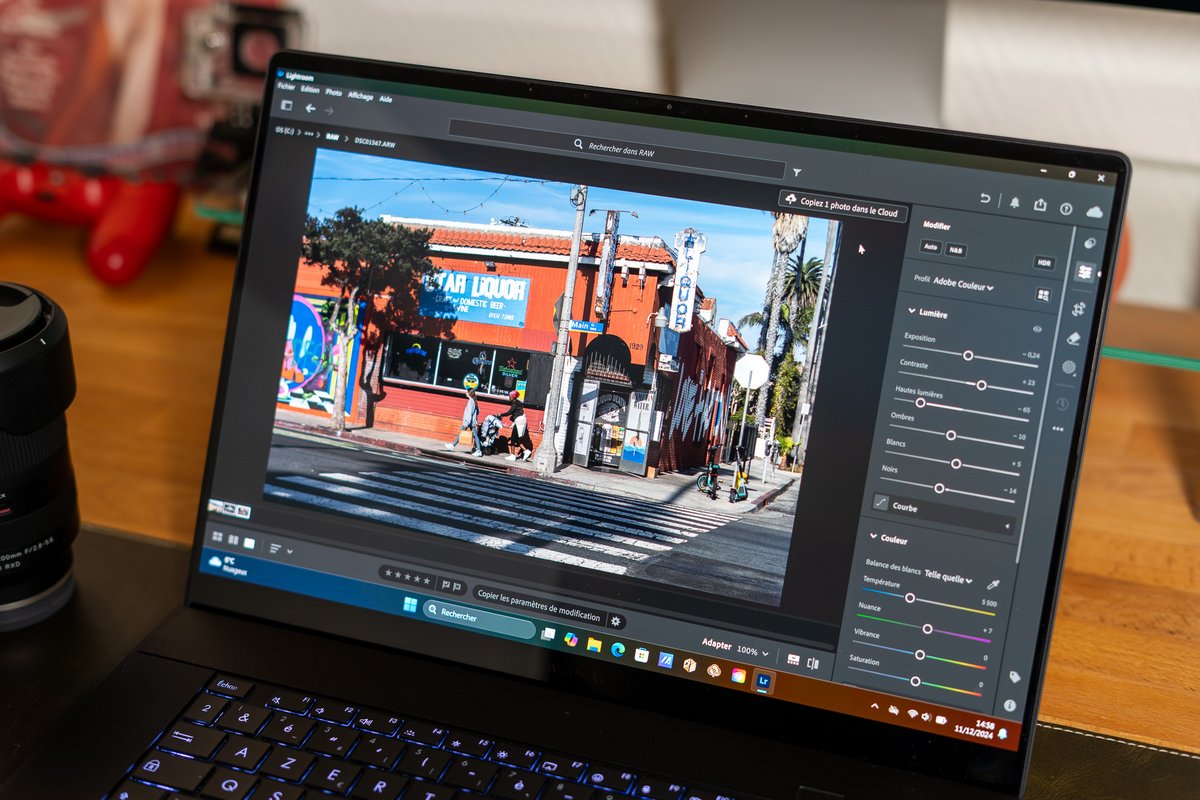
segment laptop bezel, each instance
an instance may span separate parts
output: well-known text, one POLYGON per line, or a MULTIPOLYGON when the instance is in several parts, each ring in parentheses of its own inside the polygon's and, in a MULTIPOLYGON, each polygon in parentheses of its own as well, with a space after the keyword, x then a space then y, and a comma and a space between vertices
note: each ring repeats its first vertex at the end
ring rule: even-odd
MULTIPOLYGON (((204 499, 210 496, 222 414, 229 392, 230 357, 248 269, 246 241, 254 232, 254 214, 262 190, 260 154, 270 134, 269 115, 260 119, 242 249, 239 254, 185 599, 190 606, 228 611, 427 656, 458 661, 614 701, 652 708, 686 723, 690 719, 718 719, 741 732, 783 740, 808 749, 828 751, 1011 793, 1020 792, 1028 765, 1069 524, 1100 353, 1099 342, 1112 285, 1117 239, 1128 188, 1129 160, 1114 152, 681 98, 290 51, 274 57, 269 75, 279 69, 338 74, 351 77, 580 105, 645 114, 844 139, 1109 172, 1116 176, 1114 203, 1108 226, 1109 243, 1101 269, 1101 310, 1092 319, 1091 350, 1080 377, 1084 390, 1074 430, 1038 636, 1031 686, 1018 749, 1013 752, 937 736, 846 715, 774 701, 565 654, 539 650, 535 659, 529 646, 485 637, 203 574, 199 569, 207 516, 204 499), (414 634, 426 641, 424 648, 412 648, 414 634), (381 626, 393 635, 380 636, 381 626)), ((730 754, 730 776, 746 763, 740 755, 730 754)), ((263 108, 272 108, 273 82, 268 80, 263 108)))

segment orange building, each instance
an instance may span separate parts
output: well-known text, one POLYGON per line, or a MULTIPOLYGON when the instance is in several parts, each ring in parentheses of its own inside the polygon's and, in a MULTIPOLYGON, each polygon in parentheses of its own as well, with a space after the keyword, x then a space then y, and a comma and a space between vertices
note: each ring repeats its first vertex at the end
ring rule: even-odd
MULTIPOLYGON (((383 217, 394 224, 431 231, 431 260, 438 270, 414 298, 421 320, 409 330, 371 331, 383 344, 380 354, 359 354, 348 420, 431 440, 452 441, 459 431, 466 388, 476 388, 481 418, 506 411, 511 390, 522 396, 535 449, 548 425, 543 421, 570 250, 571 232, 507 226, 383 217)), ((669 304, 677 254, 661 238, 616 235, 608 269, 602 268, 606 235, 584 233, 570 315, 571 327, 558 450, 579 466, 614 468, 637 474, 702 465, 710 441, 721 432, 737 347, 719 337, 698 314, 691 331, 670 340, 671 358, 661 359, 665 304, 669 304)), ((316 298, 329 295, 319 267, 300 262, 296 294, 316 298)))

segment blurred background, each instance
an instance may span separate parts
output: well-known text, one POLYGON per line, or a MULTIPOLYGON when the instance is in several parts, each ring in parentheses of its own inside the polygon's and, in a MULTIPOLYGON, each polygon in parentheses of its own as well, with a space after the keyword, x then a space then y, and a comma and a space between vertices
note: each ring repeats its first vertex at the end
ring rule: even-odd
POLYGON ((1118 149, 1134 161, 1129 221, 1130 270, 1117 299, 1123 302, 1181 309, 1200 307, 1200 14, 1173 8, 1200 8, 1197 3, 1110 3, 1039 0, 662 0, 511 0, 502 4, 489 0, 339 0, 294 0, 308 22, 309 45, 318 50, 376 58, 733 101, 743 103, 1118 149))

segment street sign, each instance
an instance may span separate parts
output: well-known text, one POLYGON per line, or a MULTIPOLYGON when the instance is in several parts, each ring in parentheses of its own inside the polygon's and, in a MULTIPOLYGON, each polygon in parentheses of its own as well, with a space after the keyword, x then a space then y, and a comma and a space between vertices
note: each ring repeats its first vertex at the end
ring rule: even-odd
POLYGON ((756 354, 745 354, 735 364, 734 379, 745 388, 752 390, 757 389, 767 382, 769 366, 764 358, 756 354))
POLYGON ((574 331, 603 334, 606 326, 600 322, 596 322, 576 320, 573 319, 569 321, 569 330, 574 331))

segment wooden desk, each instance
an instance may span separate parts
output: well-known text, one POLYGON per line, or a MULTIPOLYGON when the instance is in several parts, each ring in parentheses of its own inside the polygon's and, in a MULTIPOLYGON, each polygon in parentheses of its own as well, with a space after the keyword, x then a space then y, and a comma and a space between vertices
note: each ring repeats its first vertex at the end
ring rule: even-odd
MULTIPOLYGON (((1200 752, 1200 489, 1200 374, 1107 360, 1101 370, 1042 707, 1045 720, 1200 752)), ((83 515, 92 523, 179 542, 191 541, 233 272, 233 259, 204 253, 206 226, 185 217, 175 240, 166 245, 145 274, 127 288, 111 289, 94 280, 81 262, 83 233, 11 218, 0 224, 0 279, 30 283, 50 293, 69 313, 80 393, 68 416, 83 515)), ((1117 308, 1113 312, 1108 341, 1135 348, 1174 343, 1176 352, 1200 356, 1200 315, 1117 308)))

